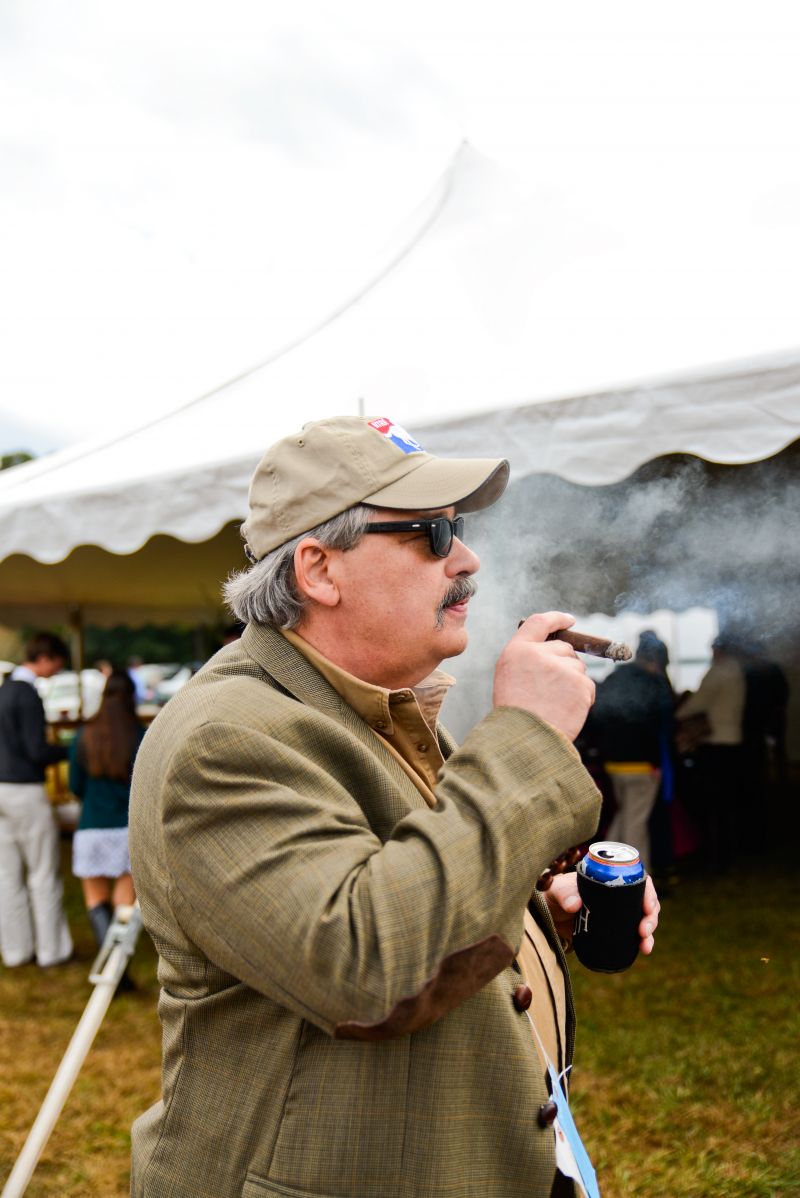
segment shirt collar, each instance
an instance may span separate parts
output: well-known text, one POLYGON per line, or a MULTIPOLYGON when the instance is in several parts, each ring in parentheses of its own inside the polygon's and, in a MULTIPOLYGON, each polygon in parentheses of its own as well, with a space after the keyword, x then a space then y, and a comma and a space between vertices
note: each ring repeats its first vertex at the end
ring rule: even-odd
POLYGON ((14 681, 23 681, 35 686, 37 679, 37 675, 26 665, 19 665, 12 671, 11 678, 14 681))
POLYGON ((392 707, 398 703, 416 702, 427 724, 434 730, 444 698, 456 679, 440 669, 435 670, 415 687, 392 690, 368 683, 347 672, 327 658, 295 631, 281 630, 283 635, 318 671, 357 714, 370 726, 383 735, 391 735, 394 731, 392 707))

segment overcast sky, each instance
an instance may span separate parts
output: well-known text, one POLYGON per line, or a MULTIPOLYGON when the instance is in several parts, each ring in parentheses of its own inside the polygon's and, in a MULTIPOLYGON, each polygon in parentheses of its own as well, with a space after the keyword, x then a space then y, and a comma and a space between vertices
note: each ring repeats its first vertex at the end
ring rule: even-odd
POLYGON ((596 2, 384 5, 346 0, 333 4, 179 0, 0 0, 0 453, 22 447, 41 452, 175 407, 266 357, 281 341, 286 317, 311 324, 336 297, 337 264, 375 252, 433 187, 462 139, 538 186, 552 189, 574 210, 640 248, 666 290, 679 285, 669 263, 694 257, 705 269, 758 288, 759 347, 796 347, 800 235, 800 7, 790 3, 686 3, 596 2))

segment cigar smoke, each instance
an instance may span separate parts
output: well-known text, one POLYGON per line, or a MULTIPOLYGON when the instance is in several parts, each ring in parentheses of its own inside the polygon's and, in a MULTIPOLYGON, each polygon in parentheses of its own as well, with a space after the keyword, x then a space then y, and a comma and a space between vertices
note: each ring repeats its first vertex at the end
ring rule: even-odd
POLYGON ((491 677, 495 661, 522 613, 553 610, 572 612, 579 619, 595 613, 683 611, 695 605, 715 609, 721 629, 742 628, 785 668, 798 659, 796 607, 800 580, 800 442, 767 461, 724 467, 679 454, 646 464, 625 481, 607 486, 583 487, 549 475, 534 475, 513 484, 493 508, 466 517, 465 538, 481 557, 480 595, 470 607, 468 651, 445 667, 459 679, 448 700, 443 719, 459 738, 491 707, 491 677))

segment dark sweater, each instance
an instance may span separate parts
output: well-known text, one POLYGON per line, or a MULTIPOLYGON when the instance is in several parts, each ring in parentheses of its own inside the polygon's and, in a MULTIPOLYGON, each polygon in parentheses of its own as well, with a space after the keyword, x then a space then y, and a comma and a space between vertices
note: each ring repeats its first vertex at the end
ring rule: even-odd
POLYGON ((44 781, 45 766, 64 760, 67 755, 67 748, 47 744, 45 712, 40 696, 33 685, 25 681, 8 679, 0 688, 0 782, 19 783, 40 783, 44 781))
POLYGON ((590 716, 591 729, 600 747, 602 760, 618 762, 649 762, 655 765, 659 764, 663 748, 662 739, 670 730, 672 714, 672 700, 668 684, 661 678, 633 663, 618 666, 597 688, 596 700, 590 716))

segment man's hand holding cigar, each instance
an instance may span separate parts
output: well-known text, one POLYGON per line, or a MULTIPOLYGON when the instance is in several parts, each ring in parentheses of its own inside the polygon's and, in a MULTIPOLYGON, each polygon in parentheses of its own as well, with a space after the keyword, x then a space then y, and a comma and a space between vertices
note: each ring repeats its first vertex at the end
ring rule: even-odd
POLYGON ((533 615, 523 622, 501 653, 495 669, 493 697, 494 707, 515 706, 531 712, 573 741, 584 725, 595 694, 595 685, 588 676, 584 662, 578 657, 574 648, 563 641, 549 638, 555 633, 570 628, 574 623, 574 617, 562 612, 552 611, 533 615))

